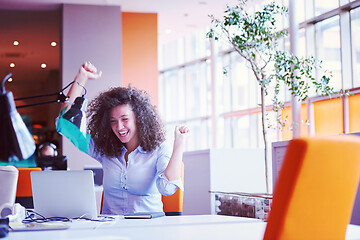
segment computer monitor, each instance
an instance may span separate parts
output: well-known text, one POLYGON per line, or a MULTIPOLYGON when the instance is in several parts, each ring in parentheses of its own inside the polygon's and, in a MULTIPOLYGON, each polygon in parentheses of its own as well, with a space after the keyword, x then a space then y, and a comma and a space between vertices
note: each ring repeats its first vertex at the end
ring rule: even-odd
POLYGON ((42 170, 67 170, 67 157, 65 156, 38 156, 36 159, 36 163, 38 167, 42 168, 42 170))
POLYGON ((289 142, 290 141, 280 141, 278 142, 273 142, 272 145, 272 165, 273 187, 275 187, 276 183, 282 164, 284 156, 286 152, 287 146, 289 142))
POLYGON ((102 186, 103 184, 103 171, 102 166, 86 165, 84 166, 84 170, 91 170, 93 172, 94 178, 94 182, 95 186, 102 186))

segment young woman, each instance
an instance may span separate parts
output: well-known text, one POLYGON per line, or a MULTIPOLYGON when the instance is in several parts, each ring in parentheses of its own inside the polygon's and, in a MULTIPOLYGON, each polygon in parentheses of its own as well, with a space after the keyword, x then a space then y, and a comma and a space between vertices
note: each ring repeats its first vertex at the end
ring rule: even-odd
MULTIPOLYGON (((186 139, 190 133, 189 129, 185 126, 179 126, 175 128, 175 138, 172 151, 165 141, 165 130, 155 106, 151 104, 149 96, 143 91, 130 87, 116 87, 102 93, 89 103, 88 111, 89 122, 88 129, 91 137, 88 154, 102 164, 104 175, 103 181, 104 193, 102 214, 122 214, 138 212, 163 212, 161 195, 172 195, 178 187, 182 188, 181 175, 182 156, 186 139)), ((91 63, 87 62, 82 65, 68 94, 70 105, 75 98, 81 95, 84 86, 89 79, 98 79, 102 74, 91 63)), ((62 108, 66 107, 65 103, 62 108)))

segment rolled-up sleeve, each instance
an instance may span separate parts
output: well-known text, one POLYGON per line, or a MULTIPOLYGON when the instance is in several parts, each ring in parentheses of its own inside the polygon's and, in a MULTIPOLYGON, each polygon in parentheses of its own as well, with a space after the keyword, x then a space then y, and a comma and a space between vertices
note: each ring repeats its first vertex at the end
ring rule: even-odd
POLYGON ((169 181, 165 175, 164 172, 170 160, 171 154, 171 149, 167 144, 163 143, 158 150, 157 162, 156 167, 157 167, 156 180, 156 184, 159 191, 162 195, 168 196, 174 194, 178 187, 179 188, 183 190, 184 190, 183 184, 181 178, 177 179, 178 180, 169 181))

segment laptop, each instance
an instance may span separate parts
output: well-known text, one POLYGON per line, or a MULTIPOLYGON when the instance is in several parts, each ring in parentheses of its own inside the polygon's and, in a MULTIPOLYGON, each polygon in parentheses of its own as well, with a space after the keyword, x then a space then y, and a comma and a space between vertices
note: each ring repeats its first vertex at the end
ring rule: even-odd
POLYGON ((31 179, 34 207, 34 211, 47 218, 52 217, 82 218, 95 219, 97 218, 97 211, 95 193, 93 174, 92 170, 74 171, 65 171, 60 170, 56 171, 31 171, 31 179))

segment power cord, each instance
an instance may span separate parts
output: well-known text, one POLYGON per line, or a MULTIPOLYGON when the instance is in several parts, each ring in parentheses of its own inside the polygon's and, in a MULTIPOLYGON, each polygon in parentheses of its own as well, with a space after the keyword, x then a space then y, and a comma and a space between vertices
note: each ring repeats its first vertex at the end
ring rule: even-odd
POLYGON ((66 217, 51 217, 47 218, 40 214, 32 210, 27 210, 26 213, 25 219, 21 221, 23 222, 21 223, 33 223, 31 222, 41 223, 55 221, 57 221, 68 222, 72 220, 66 217))
POLYGON ((77 218, 57 217, 51 217, 47 218, 40 214, 32 210, 27 210, 26 213, 25 219, 21 221, 23 222, 21 223, 34 223, 32 222, 41 223, 56 221, 69 222, 70 222, 73 220, 84 220, 101 222, 114 221, 115 219, 114 217, 108 216, 103 216, 99 217, 96 219, 92 219, 84 217, 84 215, 77 218))

